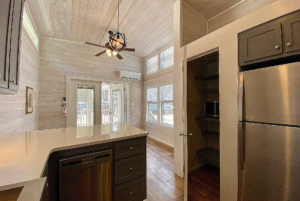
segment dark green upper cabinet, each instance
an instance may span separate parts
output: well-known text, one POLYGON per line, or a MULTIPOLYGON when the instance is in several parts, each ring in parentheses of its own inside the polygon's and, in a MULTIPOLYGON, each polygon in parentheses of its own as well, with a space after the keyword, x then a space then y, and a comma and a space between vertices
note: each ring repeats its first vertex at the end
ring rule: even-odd
POLYGON ((238 52, 239 66, 245 69, 251 69, 264 67, 278 65, 293 62, 300 61, 300 16, 300 11, 297 11, 290 14, 284 16, 265 23, 255 27, 242 32, 238 34, 238 52))
POLYGON ((295 51, 299 51, 300 49, 300 12, 296 12, 296 13, 291 14, 289 18, 285 19, 283 22, 283 28, 285 32, 284 43, 284 44, 286 47, 286 51, 287 53, 291 53, 295 51))
POLYGON ((0 32, 0 92, 12 94, 16 94, 19 88, 20 59, 21 38, 22 26, 22 18, 23 14, 24 0, 2 0, 0 10, 0 23, 1 27, 0 32))
POLYGON ((22 25, 23 9, 24 3, 23 5, 23 0, 15 0, 14 10, 13 17, 11 40, 10 55, 10 60, 9 81, 9 89, 18 91, 19 87, 19 79, 20 67, 21 41, 22 25))
POLYGON ((10 46, 9 48, 10 42, 9 44, 10 39, 11 21, 12 17, 11 16, 12 10, 10 8, 14 6, 10 0, 3 0, 1 1, 0 22, 0 72, 0 87, 7 88, 8 88, 8 70, 7 63, 9 66, 9 62, 6 61, 7 57, 9 60, 9 54, 10 46))
POLYGON ((240 58, 243 63, 254 62, 252 61, 263 59, 271 56, 278 55, 283 53, 282 43, 282 39, 281 24, 276 22, 272 22, 267 24, 256 27, 247 31, 243 34, 241 34, 239 39, 240 41, 240 58))

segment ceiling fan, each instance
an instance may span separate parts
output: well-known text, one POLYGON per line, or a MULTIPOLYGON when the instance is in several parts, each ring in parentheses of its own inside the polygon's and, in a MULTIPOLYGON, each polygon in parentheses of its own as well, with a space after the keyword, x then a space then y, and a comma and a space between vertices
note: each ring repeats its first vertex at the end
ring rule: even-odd
POLYGON ((128 51, 135 52, 135 48, 127 48, 127 39, 124 33, 120 32, 119 29, 119 0, 118 1, 118 31, 108 31, 109 37, 109 42, 106 43, 105 46, 100 45, 92 43, 86 42, 84 43, 91 45, 97 46, 100 47, 105 48, 107 49, 103 51, 95 55, 95 56, 99 56, 105 53, 105 51, 110 58, 112 54, 120 59, 120 60, 124 58, 120 55, 121 50, 122 51, 128 51))

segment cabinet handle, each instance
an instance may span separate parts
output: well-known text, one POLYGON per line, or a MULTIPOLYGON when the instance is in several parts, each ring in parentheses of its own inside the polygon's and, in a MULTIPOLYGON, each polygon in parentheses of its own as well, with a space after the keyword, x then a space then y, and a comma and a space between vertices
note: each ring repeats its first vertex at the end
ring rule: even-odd
POLYGON ((12 80, 8 81, 15 84, 15 80, 12 80))
POLYGON ((287 46, 291 46, 293 44, 291 43, 287 43, 287 46))
POLYGON ((279 49, 279 48, 278 44, 276 47, 275 45, 275 49, 279 49))
POLYGON ((131 168, 128 169, 133 170, 132 166, 131 168))
POLYGON ((128 193, 131 195, 134 193, 132 192, 128 193))
POLYGON ((130 150, 133 150, 135 148, 131 147, 130 146, 130 150))

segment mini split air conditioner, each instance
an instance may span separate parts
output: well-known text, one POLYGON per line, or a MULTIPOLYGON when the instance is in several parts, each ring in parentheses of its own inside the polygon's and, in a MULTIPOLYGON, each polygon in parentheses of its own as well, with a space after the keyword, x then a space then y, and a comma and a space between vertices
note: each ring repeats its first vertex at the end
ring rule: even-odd
POLYGON ((136 80, 140 80, 141 78, 141 73, 132 72, 128 71, 119 71, 120 78, 125 79, 136 80))

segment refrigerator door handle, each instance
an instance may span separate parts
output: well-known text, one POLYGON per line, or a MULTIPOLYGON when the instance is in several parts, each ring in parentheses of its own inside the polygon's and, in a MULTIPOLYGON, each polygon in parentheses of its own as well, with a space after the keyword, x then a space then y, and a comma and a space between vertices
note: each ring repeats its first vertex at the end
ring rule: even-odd
POLYGON ((242 72, 240 73, 239 74, 239 78, 238 95, 238 111, 239 111, 238 113, 239 121, 243 121, 243 112, 244 108, 243 104, 244 98, 244 73, 242 72))
POLYGON ((244 134, 243 123, 241 122, 239 122, 238 129, 238 135, 239 149, 238 147, 239 151, 239 166, 240 170, 242 170, 243 172, 244 168, 245 155, 244 150, 245 152, 244 145, 244 134))

